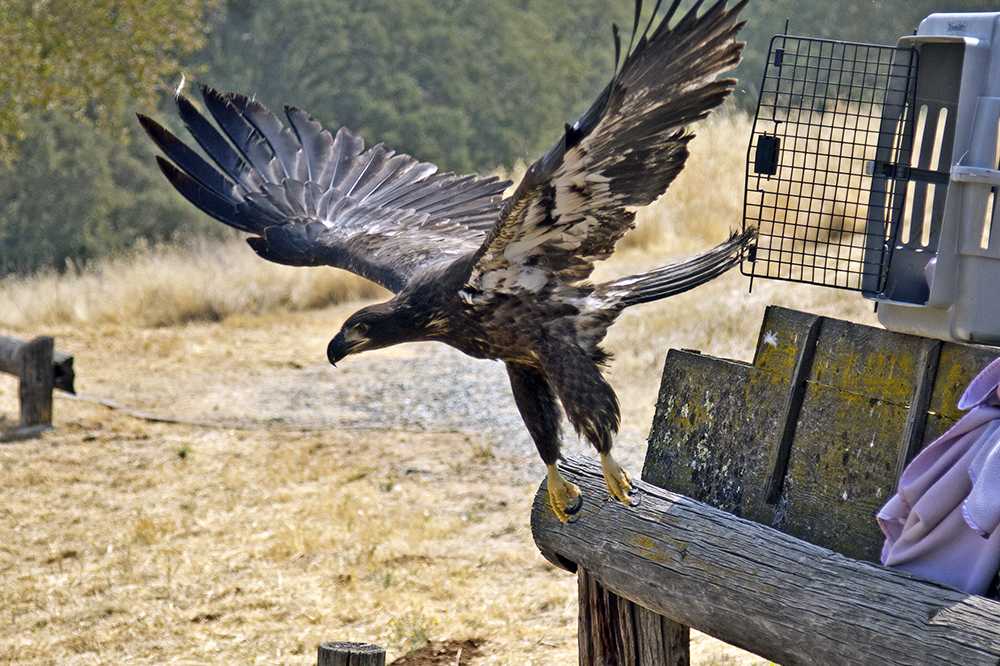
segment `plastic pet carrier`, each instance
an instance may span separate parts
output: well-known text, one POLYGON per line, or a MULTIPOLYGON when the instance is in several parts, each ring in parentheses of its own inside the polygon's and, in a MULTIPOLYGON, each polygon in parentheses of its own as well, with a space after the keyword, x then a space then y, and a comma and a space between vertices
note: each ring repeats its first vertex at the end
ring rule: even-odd
POLYGON ((1000 17, 1000 13, 934 14, 923 20, 916 35, 901 38, 895 47, 779 35, 773 38, 748 152, 744 224, 759 227, 758 243, 741 268, 749 277, 780 279, 854 290, 877 302, 878 319, 887 329, 967 342, 1000 345, 1000 197, 1000 17))

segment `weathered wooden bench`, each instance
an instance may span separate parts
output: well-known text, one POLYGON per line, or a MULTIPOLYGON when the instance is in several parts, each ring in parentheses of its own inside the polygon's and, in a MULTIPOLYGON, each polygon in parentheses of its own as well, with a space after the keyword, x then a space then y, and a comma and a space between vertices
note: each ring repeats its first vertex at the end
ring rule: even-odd
POLYGON ((677 665, 689 664, 689 626, 785 666, 800 664, 1000 664, 1000 600, 972 595, 877 564, 883 539, 874 514, 894 492, 901 471, 914 455, 961 417, 955 406, 966 385, 999 352, 896 333, 774 307, 765 313, 753 364, 671 350, 667 357, 636 506, 626 508, 608 498, 598 463, 586 457, 567 460, 562 471, 587 497, 576 523, 560 524, 549 507, 544 482, 531 510, 533 535, 542 554, 554 564, 578 573, 580 664, 677 665))

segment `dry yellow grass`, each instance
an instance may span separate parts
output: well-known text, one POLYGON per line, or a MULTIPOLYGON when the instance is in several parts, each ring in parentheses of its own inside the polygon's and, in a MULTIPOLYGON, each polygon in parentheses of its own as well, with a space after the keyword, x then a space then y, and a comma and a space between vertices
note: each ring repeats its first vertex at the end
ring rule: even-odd
POLYGON ((700 252, 725 239, 728 233, 740 227, 742 220, 742 192, 744 181, 747 142, 751 128, 751 118, 741 113, 719 112, 694 128, 696 135, 690 145, 691 155, 684 169, 665 195, 652 205, 638 210, 636 218, 637 226, 622 240, 612 263, 623 263, 633 256, 687 255, 700 252))
MULTIPOLYGON (((308 308, 377 292, 317 269, 283 269, 259 260, 244 247, 221 246, 194 251, 162 250, 68 276, 12 281, 0 285, 0 330, 25 337, 53 333, 58 347, 76 356, 79 390, 160 414, 241 422, 255 427, 223 428, 149 422, 93 404, 59 397, 56 404, 56 429, 35 440, 0 444, 0 662, 29 666, 156 663, 313 664, 316 645, 326 639, 381 642, 395 658, 429 640, 474 638, 483 641, 474 665, 575 663, 575 579, 545 563, 532 545, 527 512, 543 471, 534 455, 496 445, 491 433, 290 429, 268 419, 281 417, 205 386, 285 391, 284 373, 323 367, 325 343, 356 303, 308 308)), ((734 272, 694 292, 626 312, 609 336, 608 346, 617 356, 608 373, 622 399, 625 431, 642 437, 648 427, 663 359, 669 347, 699 348, 716 356, 749 359, 765 305, 775 303, 859 321, 872 321, 870 306, 855 294, 763 281, 748 295, 746 280, 734 272)), ((601 271, 603 275, 631 272, 721 241, 739 221, 747 119, 721 115, 700 129, 689 167, 664 199, 643 213, 640 225, 658 228, 639 245, 632 243, 601 271)), ((695 636, 694 664, 765 663, 703 636, 695 636)), ((16 414, 16 380, 0 374, 0 414, 16 414)), ((402 373, 418 344, 393 350, 402 373)), ((354 364, 363 378, 364 357, 354 364)))
POLYGON ((226 241, 205 241, 186 246, 165 246, 141 249, 126 257, 110 259, 63 274, 51 273, 24 278, 10 277, 0 280, 0 325, 22 328, 74 323, 91 325, 166 326, 201 320, 218 321, 230 315, 301 311, 352 300, 379 297, 387 292, 368 281, 346 272, 326 267, 304 270, 263 261, 240 239, 226 241))
MULTIPOLYGON (((5 537, 0 547, 0 662, 21 664, 232 663, 311 663, 317 643, 333 639, 378 641, 400 655, 423 639, 504 634, 506 643, 491 648, 533 655, 526 663, 548 663, 574 617, 566 577, 544 564, 530 546, 525 503, 533 492, 520 461, 492 460, 488 446, 455 433, 299 432, 278 429, 234 430, 148 423, 82 401, 57 401, 57 430, 38 440, 5 444, 0 451, 0 519, 5 537), (526 586, 527 594, 510 596, 503 592, 513 577, 526 586), (509 476, 497 483, 494 467, 509 476)), ((253 377, 264 383, 275 358, 295 358, 289 349, 273 350, 273 340, 309 348, 343 312, 334 314, 293 314, 278 318, 237 318, 224 324, 191 324, 181 330, 124 328, 93 333, 56 328, 60 345, 76 354, 81 392, 108 395, 164 413, 183 414, 175 390, 199 394, 199 382, 214 373, 235 384, 253 377)), ((0 391, 3 413, 10 414, 16 404, 12 379, 0 391)), ((503 653, 481 663, 508 663, 503 653)))

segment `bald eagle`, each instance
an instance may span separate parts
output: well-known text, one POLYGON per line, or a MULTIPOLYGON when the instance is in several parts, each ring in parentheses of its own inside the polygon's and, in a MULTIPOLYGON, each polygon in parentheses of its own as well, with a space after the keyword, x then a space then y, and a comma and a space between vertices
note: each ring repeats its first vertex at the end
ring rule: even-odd
POLYGON ((702 0, 681 16, 675 0, 661 17, 659 1, 640 34, 641 1, 637 1, 631 40, 622 59, 619 30, 615 26, 616 73, 592 105, 526 173, 509 198, 503 196, 510 183, 472 175, 438 174, 437 167, 379 144, 365 151, 362 138, 343 127, 334 136, 302 109, 285 106, 288 128, 265 106, 245 96, 200 86, 204 106, 214 123, 180 92, 175 96, 180 115, 201 150, 197 152, 149 117, 140 115, 140 122, 165 156, 156 159, 170 183, 198 208, 233 228, 250 233, 249 244, 264 259, 295 266, 330 265, 346 269, 386 287, 396 295, 390 301, 364 307, 349 317, 328 345, 328 360, 334 364, 353 354, 410 341, 440 341, 477 358, 504 361, 516 404, 545 465, 551 506, 560 519, 568 521, 581 505, 580 491, 559 474, 562 409, 575 430, 598 449, 609 491, 627 506, 631 501, 631 479, 610 454, 620 419, 619 401, 600 370, 608 355, 599 345, 623 308, 677 294, 707 282, 735 266, 754 236, 751 229, 688 261, 599 284, 587 281, 596 263, 613 253, 616 242, 634 226, 634 208, 657 200, 683 168, 692 136, 688 127, 726 99, 736 81, 716 78, 739 63, 743 44, 736 40, 743 0, 729 10, 722 0, 702 11, 702 0))

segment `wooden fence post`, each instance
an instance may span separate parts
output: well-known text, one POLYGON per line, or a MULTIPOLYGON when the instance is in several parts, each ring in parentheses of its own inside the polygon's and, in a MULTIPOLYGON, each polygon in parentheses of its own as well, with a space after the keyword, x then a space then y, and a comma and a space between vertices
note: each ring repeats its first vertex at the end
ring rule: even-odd
POLYGON ((57 388, 75 394, 74 381, 73 357, 54 348, 53 337, 40 337, 29 342, 0 334, 0 372, 16 375, 19 380, 19 401, 20 405, 19 426, 14 433, 15 438, 32 437, 52 427, 53 388, 57 388))
POLYGON ((377 645, 366 643, 336 642, 325 642, 319 645, 317 666, 386 666, 386 653, 385 649, 377 645))
POLYGON ((578 626, 579 666, 690 666, 689 628, 619 596, 606 589, 582 567, 578 567, 579 622, 578 626))
POLYGON ((20 406, 20 428, 30 428, 38 426, 52 426, 52 393, 54 386, 53 364, 54 348, 54 341, 52 337, 44 336, 35 339, 23 345, 17 354, 20 406))
MULTIPOLYGON (((52 372, 54 376, 54 387, 72 394, 75 393, 74 380, 75 382, 74 358, 70 355, 57 349, 53 351, 53 363, 52 372)), ((17 359, 21 348, 27 343, 21 339, 0 335, 0 371, 9 374, 18 375, 18 363, 17 359)))

